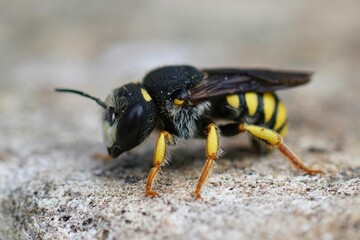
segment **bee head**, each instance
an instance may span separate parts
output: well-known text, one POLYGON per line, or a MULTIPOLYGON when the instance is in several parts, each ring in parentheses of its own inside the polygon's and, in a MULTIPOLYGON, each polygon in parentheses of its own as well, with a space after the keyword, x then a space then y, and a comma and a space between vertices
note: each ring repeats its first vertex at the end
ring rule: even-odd
POLYGON ((140 144, 152 131, 155 127, 156 123, 156 108, 155 104, 147 92, 140 84, 130 83, 113 91, 106 100, 107 107, 103 112, 103 125, 104 137, 109 153, 113 157, 118 157, 120 154, 133 148, 140 144))
POLYGON ((113 91, 104 102, 99 99, 78 91, 66 89, 57 89, 57 91, 75 93, 95 100, 99 105, 103 107, 102 116, 102 124, 105 143, 109 153, 114 158, 127 151, 139 145, 152 131, 155 127, 156 123, 156 108, 155 104, 150 96, 144 88, 142 88, 140 84, 130 83, 113 91))

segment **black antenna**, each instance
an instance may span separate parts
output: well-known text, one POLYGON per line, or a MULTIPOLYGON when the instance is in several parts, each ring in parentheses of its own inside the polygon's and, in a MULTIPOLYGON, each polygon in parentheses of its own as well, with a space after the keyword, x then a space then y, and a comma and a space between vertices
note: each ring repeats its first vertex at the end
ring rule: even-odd
POLYGON ((56 88, 55 91, 60 92, 67 92, 81 95, 82 96, 95 100, 100 106, 106 109, 107 107, 106 103, 105 103, 100 99, 92 96, 88 94, 81 91, 76 90, 72 89, 68 89, 56 88))

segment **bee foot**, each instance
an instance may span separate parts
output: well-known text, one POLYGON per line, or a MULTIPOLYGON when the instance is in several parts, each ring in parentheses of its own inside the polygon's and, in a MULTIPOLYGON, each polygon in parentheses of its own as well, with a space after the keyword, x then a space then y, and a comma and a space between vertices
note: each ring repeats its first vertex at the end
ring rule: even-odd
POLYGON ((108 161, 113 159, 112 156, 111 156, 107 154, 95 153, 93 156, 93 158, 98 159, 105 161, 108 161))
POLYGON ((146 195, 149 197, 155 197, 160 195, 156 192, 154 191, 149 191, 145 193, 147 194, 146 195))
POLYGON ((325 172, 321 170, 307 170, 306 173, 312 175, 318 174, 323 175, 325 174, 325 172))
POLYGON ((195 199, 198 200, 203 200, 202 195, 201 197, 200 193, 195 193, 195 199))

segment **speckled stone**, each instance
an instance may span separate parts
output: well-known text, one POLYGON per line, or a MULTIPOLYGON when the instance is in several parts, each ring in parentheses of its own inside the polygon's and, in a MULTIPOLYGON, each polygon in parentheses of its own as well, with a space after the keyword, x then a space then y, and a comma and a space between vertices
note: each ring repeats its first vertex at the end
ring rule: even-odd
POLYGON ((155 1, 138 3, 134 1, 107 2, 78 1, 68 4, 37 0, 31 0, 21 5, 11 2, 0 4, 0 151, 0 239, 325 239, 358 239, 360 235, 360 129, 357 125, 360 119, 360 108, 356 101, 360 87, 356 70, 360 64, 358 10, 355 6, 356 1, 335 2, 319 1, 310 5, 304 2, 285 3, 275 0, 263 5, 245 1, 229 1, 225 4, 212 5, 194 1, 171 2, 155 1), (53 92, 54 87, 68 87, 81 89, 105 99, 110 90, 128 81, 139 79, 150 69, 169 63, 185 63, 200 66, 250 66, 315 70, 314 80, 308 86, 279 93, 288 108, 290 127, 286 142, 310 166, 323 169, 326 173, 322 176, 309 176, 298 171, 276 151, 268 155, 262 155, 253 151, 246 136, 225 139, 222 143, 225 154, 218 160, 212 175, 203 190, 203 201, 195 201, 193 192, 205 158, 204 140, 190 140, 172 151, 172 160, 155 186, 161 196, 152 199, 145 196, 144 191, 147 174, 151 166, 156 133, 150 136, 141 146, 113 161, 102 161, 93 157, 96 152, 106 153, 103 144, 98 106, 87 99, 53 92))

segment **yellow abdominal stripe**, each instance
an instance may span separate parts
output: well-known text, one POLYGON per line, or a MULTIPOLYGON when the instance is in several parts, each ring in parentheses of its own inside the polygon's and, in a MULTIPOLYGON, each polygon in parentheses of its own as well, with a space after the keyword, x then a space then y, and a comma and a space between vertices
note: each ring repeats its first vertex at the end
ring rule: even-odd
POLYGON ((276 122, 274 128, 276 130, 280 128, 285 122, 287 117, 287 114, 286 109, 283 103, 281 102, 279 102, 278 107, 276 118, 276 122))
POLYGON ((258 98, 257 94, 253 92, 250 92, 245 94, 245 98, 246 104, 248 108, 249 115, 252 116, 256 113, 258 106, 258 98))
POLYGON ((263 100, 264 110, 265 122, 269 122, 271 119, 275 110, 275 105, 276 103, 274 95, 270 93, 267 92, 263 94, 263 100))
POLYGON ((228 95, 226 98, 227 104, 233 108, 238 109, 240 105, 240 100, 238 95, 234 94, 232 95, 228 95))
POLYGON ((152 99, 148 92, 143 88, 141 88, 141 92, 144 99, 148 102, 152 100, 152 99))
POLYGON ((288 124, 286 123, 284 127, 283 127, 279 133, 282 137, 285 137, 287 135, 288 129, 288 124))

